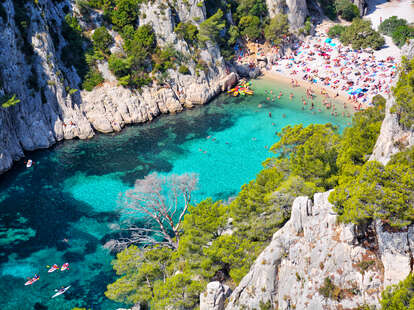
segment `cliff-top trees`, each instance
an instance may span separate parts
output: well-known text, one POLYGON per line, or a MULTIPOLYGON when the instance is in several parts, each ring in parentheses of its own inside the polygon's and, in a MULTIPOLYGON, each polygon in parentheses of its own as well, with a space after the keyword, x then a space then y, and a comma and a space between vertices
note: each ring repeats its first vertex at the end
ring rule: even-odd
MULTIPOLYGON (((329 199, 335 206, 341 220, 358 224, 365 224, 374 219, 380 219, 395 227, 404 227, 414 222, 414 166, 412 161, 401 162, 391 161, 385 166, 375 161, 371 161, 366 163, 361 167, 356 166, 348 167, 345 174, 339 178, 339 183, 334 192, 330 195, 329 199)), ((412 148, 402 153, 408 152, 411 156, 414 154, 412 148)))
POLYGON ((242 35, 246 36, 249 40, 255 40, 260 38, 261 36, 261 29, 260 24, 261 24, 260 20, 257 16, 253 16, 249 15, 250 16, 244 16, 240 19, 239 26, 240 31, 242 35))
POLYGON ((397 113, 398 118, 400 123, 404 128, 409 129, 414 125, 414 62, 414 58, 410 60, 403 58, 400 69, 400 76, 398 81, 396 85, 393 89, 393 92, 395 100, 395 104, 391 110, 393 113, 397 113))
POLYGON ((198 36, 198 38, 201 42, 214 41, 218 41, 219 36, 221 29, 222 31, 225 27, 225 23, 222 18, 223 18, 223 13, 221 9, 219 9, 216 13, 209 18, 204 21, 200 25, 198 36))
POLYGON ((289 34, 289 25, 287 15, 281 14, 277 14, 276 16, 271 19, 269 25, 266 26, 264 31, 265 35, 265 38, 270 41, 277 45, 280 45, 284 37, 289 34))
POLYGON ((391 286, 386 288, 382 293, 381 308, 383 310, 410 310, 414 309, 414 275, 410 274, 406 279, 400 282, 396 285, 391 286))

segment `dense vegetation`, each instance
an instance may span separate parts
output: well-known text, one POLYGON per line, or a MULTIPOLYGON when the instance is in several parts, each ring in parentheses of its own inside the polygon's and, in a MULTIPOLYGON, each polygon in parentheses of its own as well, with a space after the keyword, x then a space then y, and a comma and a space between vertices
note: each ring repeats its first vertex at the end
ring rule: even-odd
POLYGON ((414 309, 414 275, 410 274, 406 279, 395 285, 388 287, 383 291, 382 295, 381 306, 383 310, 409 310, 414 309))
POLYGON ((109 286, 105 296, 118 301, 150 305, 154 309, 161 309, 167 304, 175 308, 191 309, 197 305, 199 293, 203 291, 207 282, 215 279, 236 285, 248 271, 258 254, 269 242, 274 232, 289 219, 291 205, 295 197, 302 195, 312 196, 316 192, 334 188, 351 167, 362 169, 365 164, 374 146, 384 114, 384 100, 378 100, 377 106, 358 113, 354 117, 352 127, 347 128, 341 136, 333 125, 287 126, 280 134, 280 139, 270 150, 277 155, 263 162, 263 169, 257 176, 255 180, 243 186, 237 197, 228 205, 220 201, 216 202, 208 199, 190 209, 184 220, 177 250, 155 246, 141 249, 133 245, 119 253, 113 267, 121 278, 109 286))
POLYGON ((395 100, 395 104, 392 108, 392 112, 397 113, 398 117, 400 123, 404 128, 409 129, 414 125, 414 82, 414 59, 409 60, 404 58, 400 67, 400 77, 396 85, 393 89, 393 93, 395 100))
POLYGON ((379 31, 384 34, 392 37, 393 41, 397 46, 401 47, 410 39, 414 38, 414 27, 407 25, 407 21, 405 19, 401 19, 395 16, 392 16, 381 23, 379 27, 379 31))
POLYGON ((319 3, 324 12, 324 14, 332 20, 336 20, 338 16, 339 16, 348 21, 352 21, 355 18, 360 16, 360 12, 357 6, 352 3, 351 1, 347 0, 318 0, 319 3))
POLYGON ((351 21, 355 18, 360 16, 360 12, 357 6, 348 0, 337 0, 335 3, 336 10, 337 14, 347 21, 351 21))
POLYGON ((340 32, 339 38, 341 42, 345 45, 352 45, 352 49, 371 48, 376 50, 381 48, 385 43, 384 38, 376 31, 371 27, 371 21, 357 18, 353 20, 351 25, 343 28, 343 31, 340 32))

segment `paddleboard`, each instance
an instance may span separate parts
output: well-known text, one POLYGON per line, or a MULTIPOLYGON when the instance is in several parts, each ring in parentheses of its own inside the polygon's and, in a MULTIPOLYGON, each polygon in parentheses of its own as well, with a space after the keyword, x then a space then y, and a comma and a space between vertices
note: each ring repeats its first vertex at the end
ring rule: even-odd
POLYGON ((65 288, 64 289, 63 291, 59 291, 52 296, 51 298, 54 298, 65 293, 71 286, 69 286, 65 288))

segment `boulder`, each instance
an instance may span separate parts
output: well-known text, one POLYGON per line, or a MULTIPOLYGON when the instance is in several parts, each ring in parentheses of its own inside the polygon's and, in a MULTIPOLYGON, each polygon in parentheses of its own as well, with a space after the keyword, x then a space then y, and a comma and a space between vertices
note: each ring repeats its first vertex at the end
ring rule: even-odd
POLYGON ((231 293, 231 289, 227 286, 217 281, 208 283, 206 291, 200 294, 200 310, 224 310, 224 303, 226 299, 231 293))

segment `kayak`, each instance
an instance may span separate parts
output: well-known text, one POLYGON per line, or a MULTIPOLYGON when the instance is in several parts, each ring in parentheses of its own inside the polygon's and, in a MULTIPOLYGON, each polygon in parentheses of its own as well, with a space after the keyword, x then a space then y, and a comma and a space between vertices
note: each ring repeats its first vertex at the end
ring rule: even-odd
POLYGON ((51 298, 54 298, 65 293, 71 286, 69 286, 65 288, 61 291, 56 292, 51 298))
POLYGON ((69 267, 69 263, 66 263, 62 265, 61 270, 62 271, 64 271, 68 269, 69 267))
POLYGON ((58 266, 54 267, 56 266, 52 266, 48 271, 48 273, 51 273, 59 269, 59 267, 58 266))
POLYGON ((40 279, 40 277, 36 278, 33 278, 29 280, 26 282, 25 281, 25 286, 30 285, 31 285, 40 279))

